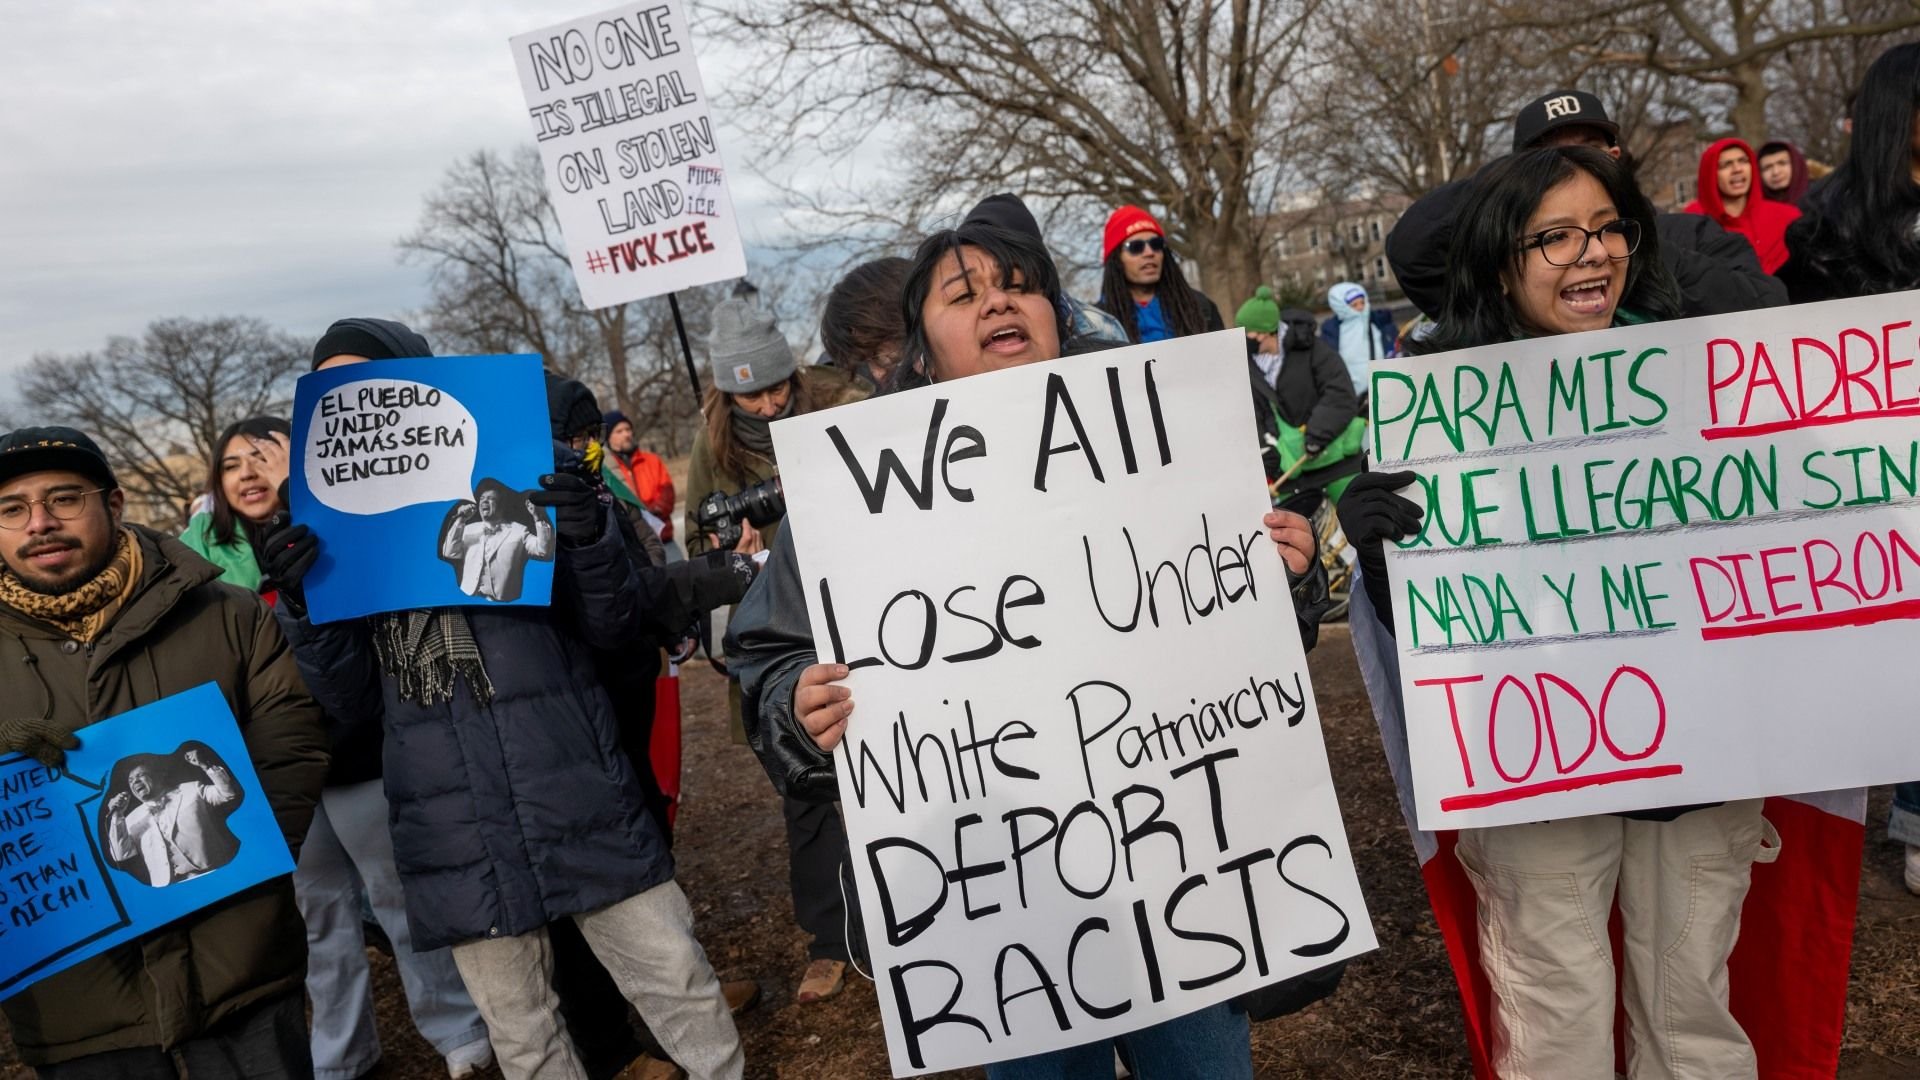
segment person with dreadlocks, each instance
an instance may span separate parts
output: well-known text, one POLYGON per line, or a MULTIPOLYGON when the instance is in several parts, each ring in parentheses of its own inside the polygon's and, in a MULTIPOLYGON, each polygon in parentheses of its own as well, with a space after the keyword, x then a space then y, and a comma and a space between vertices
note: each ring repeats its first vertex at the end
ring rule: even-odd
POLYGON ((1159 222, 1143 209, 1129 205, 1115 210, 1105 225, 1103 240, 1104 277, 1098 306, 1119 320, 1133 343, 1151 342, 1221 330, 1225 325, 1216 304, 1187 283, 1159 222))
MULTIPOLYGON (((719 983, 694 936, 689 902, 674 880, 672 860, 617 735, 613 706, 596 672, 593 647, 628 640, 645 631, 647 616, 669 601, 666 571, 637 563, 605 486, 594 484, 580 452, 555 443, 555 470, 528 499, 542 517, 552 512, 555 568, 551 607, 456 607, 403 611, 315 626, 307 616, 302 580, 318 558, 321 541, 305 524, 283 524, 260 543, 268 575, 281 586, 277 615, 306 682, 328 713, 379 718, 395 853, 415 948, 449 947, 488 1032, 505 1077, 584 1078, 586 1074, 556 1002, 548 923, 570 918, 672 1058, 695 1078, 741 1077, 745 1057, 719 983)), ((315 370, 379 359, 431 356, 426 340, 401 324, 372 318, 337 321, 314 347, 315 370)), ((724 553, 713 560, 715 577, 752 573, 724 553)))

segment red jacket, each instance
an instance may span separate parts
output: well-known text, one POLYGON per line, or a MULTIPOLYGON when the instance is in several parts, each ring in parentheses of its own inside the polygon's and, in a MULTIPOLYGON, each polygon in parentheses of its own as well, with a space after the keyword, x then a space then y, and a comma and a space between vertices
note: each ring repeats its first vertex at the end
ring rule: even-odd
POLYGON ((1744 235, 1754 248, 1765 273, 1772 274, 1789 258, 1784 234, 1788 225, 1801 215, 1795 206, 1766 199, 1756 159, 1750 146, 1739 138, 1724 138, 1712 144, 1700 158, 1697 175, 1697 198, 1684 208, 1685 212, 1709 216, 1729 231, 1744 235), (1746 155, 1753 176, 1747 201, 1739 217, 1729 215, 1725 210, 1718 184, 1718 164, 1721 153, 1730 148, 1738 148, 1746 155))
POLYGON ((658 456, 640 449, 636 449, 624 457, 609 450, 607 458, 628 486, 649 510, 668 524, 661 531, 661 540, 672 539, 671 529, 672 513, 675 503, 675 490, 665 462, 658 456))

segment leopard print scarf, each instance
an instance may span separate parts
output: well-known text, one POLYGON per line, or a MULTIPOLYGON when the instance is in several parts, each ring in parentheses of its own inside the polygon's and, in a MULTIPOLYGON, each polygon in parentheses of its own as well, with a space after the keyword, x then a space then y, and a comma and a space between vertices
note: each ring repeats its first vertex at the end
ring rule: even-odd
POLYGON ((34 591, 14 574, 0 570, 0 602, 30 617, 46 623, 82 643, 90 643, 107 627, 140 579, 142 564, 141 550, 130 530, 123 527, 118 532, 114 554, 106 568, 91 580, 64 594, 48 595, 34 591))

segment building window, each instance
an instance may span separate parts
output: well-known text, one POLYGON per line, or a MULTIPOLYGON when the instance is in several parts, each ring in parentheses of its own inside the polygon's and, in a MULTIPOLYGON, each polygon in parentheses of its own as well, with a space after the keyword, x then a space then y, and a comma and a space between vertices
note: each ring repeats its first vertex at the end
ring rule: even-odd
POLYGON ((1316 251, 1320 249, 1320 235, 1317 226, 1312 226, 1309 231, 1309 249, 1316 251))
POLYGON ((1359 244, 1362 239, 1362 230, 1360 224, 1356 222, 1349 225, 1349 233, 1350 241, 1355 244, 1359 244))
POLYGON ((1370 220, 1370 237, 1373 242, 1379 242, 1382 238, 1381 224, 1379 218, 1375 218, 1370 220))
POLYGON ((1384 283, 1387 279, 1387 271, 1384 256, 1375 257, 1373 270, 1375 280, 1379 282, 1384 283))

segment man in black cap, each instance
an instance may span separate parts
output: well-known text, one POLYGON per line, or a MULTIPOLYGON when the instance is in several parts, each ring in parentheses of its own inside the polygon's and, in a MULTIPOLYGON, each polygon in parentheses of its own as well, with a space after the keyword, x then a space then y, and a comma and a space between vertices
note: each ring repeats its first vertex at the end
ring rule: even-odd
MULTIPOLYGON (((124 499, 108 462, 92 439, 68 427, 18 429, 0 437, 0 757, 19 752, 57 769, 84 738, 76 730, 205 682, 216 682, 232 708, 260 785, 289 847, 297 853, 325 777, 328 747, 321 719, 272 616, 254 593, 218 583, 219 570, 170 536, 121 521, 124 499)), ((21 1059, 51 1080, 176 1078, 176 1053, 196 1079, 313 1077, 304 1012, 305 933, 289 878, 285 875, 235 894, 35 983, 3 1003, 21 1059)))
MULTIPOLYGON (((1705 215, 1678 213, 1657 214, 1661 257, 1680 286, 1687 316, 1728 313, 1787 304, 1785 285, 1763 272, 1751 244, 1742 236, 1730 234, 1705 215)), ((1448 254, 1456 218, 1471 189, 1472 177, 1438 186, 1407 209, 1385 241, 1386 254, 1396 278, 1409 300, 1430 316, 1439 311, 1444 296, 1448 254)), ((1597 97, 1584 91, 1562 89, 1549 92, 1526 104, 1515 117, 1513 152, 1556 146, 1581 145, 1601 150, 1632 165, 1632 158, 1620 141, 1620 130, 1597 97)))

